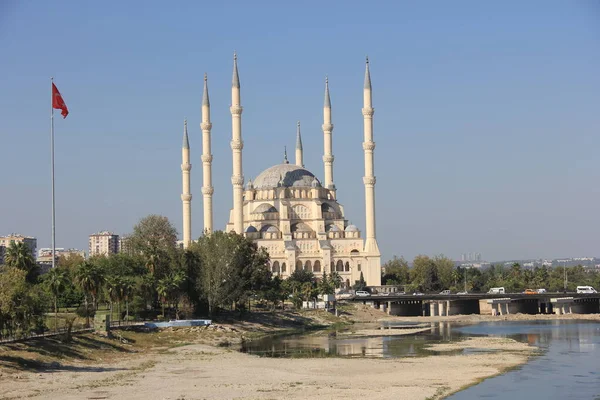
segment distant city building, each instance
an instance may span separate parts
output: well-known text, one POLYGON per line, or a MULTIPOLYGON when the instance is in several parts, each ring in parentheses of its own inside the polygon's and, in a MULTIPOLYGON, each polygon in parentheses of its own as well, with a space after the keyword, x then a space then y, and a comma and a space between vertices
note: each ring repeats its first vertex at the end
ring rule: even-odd
POLYGON ((471 252, 469 253, 465 253, 461 254, 461 261, 464 262, 481 262, 482 258, 481 253, 471 252))
POLYGON ((10 245, 12 243, 24 243, 29 247, 32 256, 34 260, 36 259, 37 239, 34 237, 26 236, 19 234, 14 233, 4 236, 0 236, 0 264, 4 264, 4 255, 6 250, 10 245))
POLYGON ((130 237, 125 235, 119 237, 119 242, 118 251, 121 253, 131 254, 132 250, 131 251, 130 241, 130 237))
POLYGON ((89 236, 89 257, 101 255, 106 255, 115 254, 119 252, 119 235, 113 233, 108 231, 102 231, 97 233, 96 233, 89 236))
MULTIPOLYGON (((67 258, 76 255, 80 256, 85 258, 85 251, 76 249, 72 249, 56 248, 56 261, 58 262, 60 256, 67 258)), ((52 248, 41 248, 38 252, 37 260, 38 264, 52 264, 52 248)))

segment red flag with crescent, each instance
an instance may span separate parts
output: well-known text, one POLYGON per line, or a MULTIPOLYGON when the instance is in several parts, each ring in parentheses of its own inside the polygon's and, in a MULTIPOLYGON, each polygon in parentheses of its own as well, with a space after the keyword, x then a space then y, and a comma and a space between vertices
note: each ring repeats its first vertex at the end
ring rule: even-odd
POLYGON ((52 83, 52 105, 53 109, 59 109, 61 110, 61 114, 65 119, 69 112, 67 107, 60 93, 54 83, 52 83))

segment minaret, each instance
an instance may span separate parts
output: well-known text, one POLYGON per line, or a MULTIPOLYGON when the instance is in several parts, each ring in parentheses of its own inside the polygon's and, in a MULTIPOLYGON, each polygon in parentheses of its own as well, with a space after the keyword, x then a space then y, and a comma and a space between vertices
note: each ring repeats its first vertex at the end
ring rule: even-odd
POLYGON ((187 248, 191 242, 191 202, 192 196, 190 192, 190 172, 192 166, 190 162, 190 153, 187 126, 187 120, 184 120, 184 129, 182 151, 182 162, 181 166, 182 174, 182 191, 181 198, 183 205, 183 244, 184 248, 187 248))
POLYGON ((205 72, 204 79, 204 84, 202 104, 202 121, 200 125, 202 131, 203 151, 201 158, 203 165, 203 185, 202 189, 204 213, 204 235, 213 232, 213 216, 212 197, 214 190, 212 183, 212 167, 211 140, 211 132, 212 124, 210 118, 210 105, 207 82, 207 75, 205 72))
POLYGON ((364 140, 363 145, 365 161, 365 176, 362 178, 365 186, 366 226, 366 231, 365 252, 375 254, 379 254, 376 238, 375 195, 375 187, 376 179, 374 173, 374 155, 375 143, 373 140, 373 118, 374 110, 372 106, 372 91, 369 67, 369 61, 367 56, 364 86, 364 104, 362 111, 364 122, 364 140))
POLYGON ((300 128, 300 121, 298 121, 297 124, 297 130, 296 147, 295 154, 296 162, 295 162, 297 166, 304 167, 303 160, 303 151, 301 135, 300 128))
POLYGON ((231 146, 233 158, 233 172, 231 180, 233 187, 233 230, 239 234, 243 234, 243 188, 244 180, 242 166, 242 152, 243 146, 241 126, 241 118, 243 110, 240 99, 240 84, 237 65, 237 56, 234 51, 234 60, 232 84, 232 100, 230 110, 232 117, 232 137, 231 146))
POLYGON ((324 121, 322 128, 324 135, 324 153, 323 158, 325 173, 325 188, 335 190, 335 186, 333 182, 333 165, 334 157, 332 153, 332 136, 333 126, 331 118, 331 106, 328 83, 328 79, 326 76, 325 87, 324 110, 324 121))

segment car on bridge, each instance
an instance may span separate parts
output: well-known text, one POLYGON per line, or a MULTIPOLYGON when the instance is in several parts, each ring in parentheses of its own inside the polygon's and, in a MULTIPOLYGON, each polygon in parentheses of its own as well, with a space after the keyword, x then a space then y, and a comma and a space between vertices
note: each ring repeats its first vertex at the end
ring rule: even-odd
POLYGON ((360 291, 360 290, 355 292, 355 296, 361 297, 365 297, 370 296, 370 293, 366 291, 360 291))
POLYGON ((449 290, 443 290, 438 294, 443 295, 450 295, 451 293, 451 291, 449 290))
POLYGON ((542 288, 538 288, 540 289, 537 289, 537 292, 538 294, 547 293, 546 289, 542 288))
POLYGON ((536 290, 532 289, 527 289, 522 293, 529 295, 538 294, 538 292, 536 290))
POLYGON ((466 295, 470 294, 466 291, 460 291, 462 292, 457 292, 457 295, 466 295))

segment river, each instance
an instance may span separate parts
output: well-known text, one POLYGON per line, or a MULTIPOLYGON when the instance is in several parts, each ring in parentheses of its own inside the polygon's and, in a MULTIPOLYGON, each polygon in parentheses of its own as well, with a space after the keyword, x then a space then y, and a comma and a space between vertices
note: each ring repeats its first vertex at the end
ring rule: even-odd
MULTIPOLYGON (((347 337, 334 333, 270 337, 243 344, 242 352, 270 357, 356 357, 385 358, 434 356, 438 353, 427 349, 429 344, 459 340, 471 336, 502 336, 525 342, 543 349, 541 355, 533 357, 528 363, 517 369, 487 380, 447 398, 455 400, 490 399, 507 399, 511 400, 528 399, 563 399, 600 400, 600 323, 574 320, 552 320, 548 321, 506 321, 482 323, 474 325, 462 325, 445 322, 420 325, 431 328, 425 332, 415 335, 403 336, 347 337)), ((472 350, 457 350, 457 354, 478 351, 472 350)), ((493 354, 489 358, 493 363, 493 354)))

